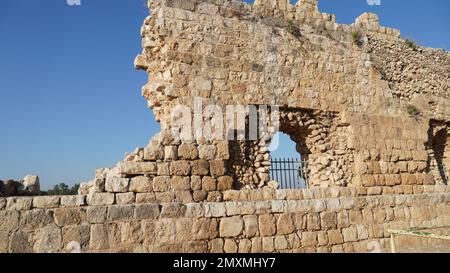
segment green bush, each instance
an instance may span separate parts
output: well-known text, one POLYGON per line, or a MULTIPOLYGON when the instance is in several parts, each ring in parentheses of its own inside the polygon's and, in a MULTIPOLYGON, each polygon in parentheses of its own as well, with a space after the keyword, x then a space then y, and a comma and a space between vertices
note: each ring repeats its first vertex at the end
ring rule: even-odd
POLYGON ((415 106, 410 104, 411 105, 407 105, 406 108, 407 113, 411 116, 418 116, 420 114, 420 110, 415 106))
POLYGON ((405 44, 406 42, 407 46, 414 50, 417 50, 417 45, 413 40, 407 39, 406 38, 405 44))
POLYGON ((352 32, 351 34, 353 42, 359 46, 361 46, 363 43, 362 34, 360 32, 356 31, 352 32))

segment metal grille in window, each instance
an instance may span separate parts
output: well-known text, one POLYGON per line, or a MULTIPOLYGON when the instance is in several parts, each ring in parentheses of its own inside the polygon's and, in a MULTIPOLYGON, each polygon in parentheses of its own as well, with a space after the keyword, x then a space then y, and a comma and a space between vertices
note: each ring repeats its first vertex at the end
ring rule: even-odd
POLYGON ((307 162, 303 160, 299 159, 286 159, 272 159, 271 161, 270 176, 271 180, 278 181, 280 189, 302 189, 308 187, 307 170, 307 162))

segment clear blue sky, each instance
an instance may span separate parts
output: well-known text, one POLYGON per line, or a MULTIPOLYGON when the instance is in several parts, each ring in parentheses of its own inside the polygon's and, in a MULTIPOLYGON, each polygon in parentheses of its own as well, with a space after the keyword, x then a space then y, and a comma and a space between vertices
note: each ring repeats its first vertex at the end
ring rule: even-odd
MULTIPOLYGON (((147 15, 145 0, 81 0, 82 6, 68 6, 65 0, 0 0, 0 179, 14 178, 19 179, 28 174, 39 174, 44 188, 60 182, 71 184, 91 179, 96 168, 112 166, 122 159, 125 152, 134 150, 138 146, 144 146, 159 128, 140 93, 140 88, 146 81, 146 73, 134 71, 133 58, 141 51, 140 38, 140 26, 147 15)), ((381 6, 368 6, 365 0, 320 0, 320 9, 324 12, 335 13, 340 23, 351 23, 361 12, 370 11, 378 13, 383 25, 400 28, 405 36, 415 39, 419 44, 436 47, 450 49, 449 25, 450 0, 381 0, 381 6)), ((292 146, 283 145, 281 150, 274 153, 283 157, 295 156, 292 146)))

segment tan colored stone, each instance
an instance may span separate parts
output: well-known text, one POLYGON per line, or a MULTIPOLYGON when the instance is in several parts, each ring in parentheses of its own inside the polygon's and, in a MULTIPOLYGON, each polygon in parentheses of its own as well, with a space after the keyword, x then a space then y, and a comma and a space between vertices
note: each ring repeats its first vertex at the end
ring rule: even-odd
POLYGON ((171 189, 175 191, 185 191, 190 190, 191 183, 190 182, 190 178, 188 177, 187 177, 176 176, 172 177, 170 182, 171 184, 171 189))
POLYGON ((295 227, 293 219, 292 214, 280 214, 277 221, 277 234, 282 235, 287 235, 292 233, 295 231, 295 227))
POLYGON ((199 160, 192 161, 190 162, 191 166, 192 175, 197 175, 202 176, 209 175, 209 164, 207 160, 203 159, 199 159, 199 160))
POLYGON ((222 160, 212 160, 214 161, 210 161, 210 169, 211 175, 217 177, 221 176, 225 174, 226 170, 225 162, 222 160))
POLYGON ((38 197, 34 197, 33 200, 33 207, 36 208, 54 208, 59 206, 60 202, 60 197, 58 196, 42 196, 38 197))
POLYGON ((233 178, 230 176, 222 176, 217 179, 217 190, 222 191, 229 190, 233 189, 233 178))
POLYGON ((170 167, 170 174, 174 176, 189 176, 191 172, 191 167, 188 161, 181 160, 179 161, 175 161, 171 162, 170 167))
POLYGON ((116 194, 116 203, 120 205, 127 204, 131 204, 135 202, 135 193, 131 192, 127 192, 129 193, 120 193, 116 194))
POLYGON ((217 182, 215 178, 207 176, 204 176, 202 180, 202 190, 206 191, 207 192, 215 191, 216 190, 216 186, 217 182))
POLYGON ((241 235, 243 230, 243 221, 242 217, 238 216, 233 216, 235 217, 226 217, 221 219, 220 222, 220 236, 223 237, 235 237, 241 235))
POLYGON ((258 219, 258 223, 260 234, 260 236, 264 237, 268 236, 272 236, 276 234, 276 219, 273 215, 269 214, 262 214, 264 215, 260 215, 258 219))
POLYGON ((149 177, 142 176, 138 176, 133 178, 130 180, 129 188, 129 191, 136 193, 142 193, 151 192, 153 189, 153 182, 151 178, 149 177))
POLYGON ((93 194, 89 194, 87 197, 87 204, 91 206, 99 206, 110 205, 114 204, 115 200, 115 195, 112 193, 95 193, 93 194))
POLYGON ((5 200, 7 200, 6 209, 9 210, 13 210, 20 211, 27 210, 31 209, 32 205, 32 198, 24 197, 12 197, 5 200))

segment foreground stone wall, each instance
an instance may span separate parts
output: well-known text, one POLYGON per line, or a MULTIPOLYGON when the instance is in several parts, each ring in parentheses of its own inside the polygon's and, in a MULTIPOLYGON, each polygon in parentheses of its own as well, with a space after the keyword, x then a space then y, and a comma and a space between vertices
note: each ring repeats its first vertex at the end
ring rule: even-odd
POLYGON ((83 196, 43 197, 26 198, 22 197, 0 199, 0 252, 69 252, 79 250, 83 252, 216 252, 239 253, 261 252, 371 252, 375 241, 382 251, 388 250, 388 228, 402 228, 450 225, 450 187, 422 187, 419 194, 365 196, 339 188, 328 191, 308 190, 296 190, 277 191, 264 198, 259 191, 245 191, 246 200, 242 201, 241 191, 227 193, 227 202, 186 203, 157 203, 153 202, 135 203, 132 199, 126 200, 119 195, 103 198, 101 204, 83 196))

